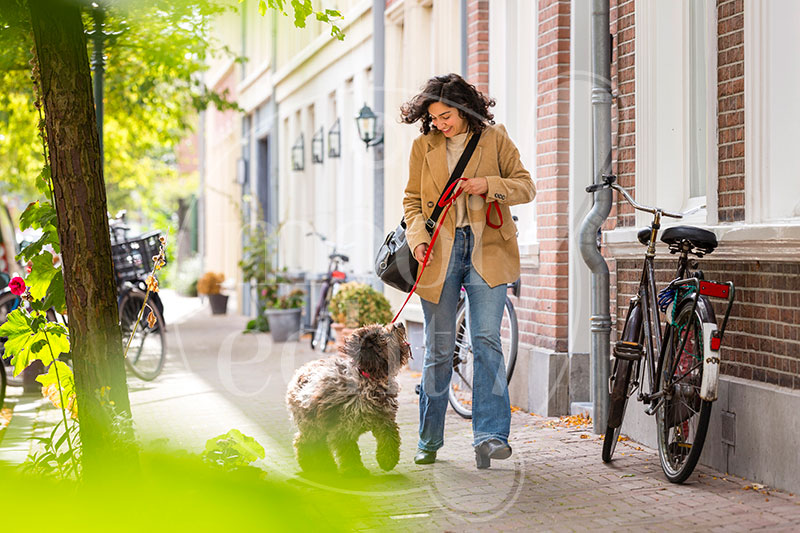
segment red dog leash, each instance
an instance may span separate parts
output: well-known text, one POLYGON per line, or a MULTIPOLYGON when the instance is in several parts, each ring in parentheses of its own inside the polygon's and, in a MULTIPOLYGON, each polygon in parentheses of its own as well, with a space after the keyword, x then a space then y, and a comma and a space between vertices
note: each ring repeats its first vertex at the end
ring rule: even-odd
MULTIPOLYGON (((414 285, 400 309, 390 323, 394 324, 415 291, 424 271, 434 244, 444 221, 447 213, 454 202, 463 191, 460 189, 452 194, 453 189, 459 181, 465 181, 469 179, 462 177, 453 182, 439 201, 439 206, 444 208, 444 210, 439 218, 436 228, 429 244, 422 262, 422 268, 414 285)), ((486 216, 486 223, 490 228, 499 229, 503 223, 502 213, 498 204, 494 202, 487 207, 486 216), (494 206, 500 221, 498 225, 491 222, 490 217, 492 206, 494 206)), ((486 194, 480 194, 482 198, 486 199, 486 194)))

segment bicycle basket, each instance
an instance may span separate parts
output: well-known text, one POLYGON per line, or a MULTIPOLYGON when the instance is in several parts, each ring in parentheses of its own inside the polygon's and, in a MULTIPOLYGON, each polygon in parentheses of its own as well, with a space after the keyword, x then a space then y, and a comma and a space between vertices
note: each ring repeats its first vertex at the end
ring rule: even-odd
POLYGON ((154 231, 137 238, 118 243, 112 245, 112 258, 117 282, 138 280, 145 278, 153 269, 153 257, 158 254, 160 246, 160 232, 154 231))

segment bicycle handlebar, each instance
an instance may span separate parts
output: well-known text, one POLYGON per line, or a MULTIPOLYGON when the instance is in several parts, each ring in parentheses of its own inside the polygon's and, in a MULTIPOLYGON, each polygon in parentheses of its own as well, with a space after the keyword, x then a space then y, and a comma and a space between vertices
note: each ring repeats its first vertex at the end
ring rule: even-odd
POLYGON ((705 204, 696 207, 682 213, 678 213, 667 211, 663 209, 643 205, 636 202, 624 188, 615 183, 616 179, 616 175, 602 175, 603 182, 590 185, 586 187, 586 192, 591 193, 607 188, 615 190, 622 195, 625 199, 634 209, 650 213, 654 215, 658 213, 664 216, 680 219, 693 213, 705 207, 705 204))

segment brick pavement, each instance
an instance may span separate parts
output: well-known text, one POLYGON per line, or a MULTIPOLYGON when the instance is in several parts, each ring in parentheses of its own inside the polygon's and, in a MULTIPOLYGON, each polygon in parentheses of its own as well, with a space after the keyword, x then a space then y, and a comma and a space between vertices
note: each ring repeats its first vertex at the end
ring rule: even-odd
MULTIPOLYGON (((169 326, 170 358, 163 375, 150 384, 130 379, 130 397, 138 434, 143 442, 167 439, 170 446, 200 452, 206 439, 235 428, 255 438, 267 449, 267 458, 259 463, 271 477, 308 490, 354 497, 349 513, 359 518, 363 530, 412 531, 580 531, 590 529, 605 531, 662 531, 680 528, 696 531, 800 531, 800 497, 767 488, 748 489, 753 483, 700 466, 686 484, 678 486, 665 481, 656 452, 632 442, 621 442, 611 466, 600 461, 601 440, 586 427, 570 426, 557 419, 534 416, 520 411, 513 413, 511 443, 515 453, 508 461, 495 461, 491 469, 479 472, 475 467, 470 423, 449 410, 444 445, 434 466, 418 466, 413 463, 417 426, 417 398, 413 390, 418 377, 407 371, 400 376, 403 389, 398 420, 403 440, 400 463, 392 473, 381 473, 374 458, 375 442, 368 434, 360 442, 365 464, 374 474, 365 480, 340 479, 316 483, 299 478, 291 447, 292 432, 283 401, 286 383, 296 367, 316 357, 305 338, 300 343, 272 344, 268 335, 241 334, 246 318, 233 315, 213 317, 204 308, 181 323, 169 326)), ((52 410, 40 410, 39 426, 52 410)))

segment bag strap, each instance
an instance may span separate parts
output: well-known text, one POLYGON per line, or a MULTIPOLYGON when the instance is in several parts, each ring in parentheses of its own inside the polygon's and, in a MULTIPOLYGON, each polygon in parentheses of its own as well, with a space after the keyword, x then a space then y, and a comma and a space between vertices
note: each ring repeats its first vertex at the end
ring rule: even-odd
POLYGON ((426 222, 426 228, 430 234, 433 232, 437 222, 444 208, 442 200, 448 193, 452 185, 460 178, 468 163, 477 145, 481 135, 481 131, 477 131, 471 138, 458 161, 440 197, 435 206, 430 218, 426 222))

